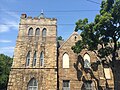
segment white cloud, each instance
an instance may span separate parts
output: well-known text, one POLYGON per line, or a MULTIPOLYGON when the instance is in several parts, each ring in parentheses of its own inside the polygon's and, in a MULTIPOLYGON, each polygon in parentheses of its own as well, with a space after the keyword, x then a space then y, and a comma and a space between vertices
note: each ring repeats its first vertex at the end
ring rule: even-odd
POLYGON ((2 51, 11 50, 9 51, 14 50, 14 47, 13 46, 9 46, 7 47, 0 47, 0 52, 2 51))
POLYGON ((17 31, 18 27, 18 22, 17 22, 13 20, 8 19, 10 20, 7 19, 3 19, 0 21, 5 22, 1 25, 0 26, 0 33, 7 32, 13 29, 16 29, 17 31))
POLYGON ((0 40, 0 43, 11 43, 13 41, 9 40, 0 40))
MULTIPOLYGON (((6 6, 0 3, 0 6, 1 14, 5 14, 3 16, 5 17, 6 15, 9 19, 9 17, 17 19, 19 19, 20 16, 15 12, 9 10, 11 9, 7 7, 4 7, 6 6)), ((10 1, 12 0, 8 0, 10 1)))
POLYGON ((11 46, 9 47, 0 47, 0 53, 3 54, 7 55, 11 57, 13 56, 14 48, 15 47, 11 46))
POLYGON ((5 25, 0 25, 0 33, 9 31, 9 27, 5 25))
POLYGON ((20 16, 13 12, 5 11, 4 10, 5 13, 14 18, 19 19, 20 17, 20 16))
POLYGON ((18 25, 20 16, 14 12, 7 11, 10 9, 8 9, 2 5, 0 8, 2 10, 2 14, 1 12, 2 15, 0 15, 5 17, 1 17, 0 24, 0 33, 6 32, 10 32, 9 31, 14 29, 18 29, 18 25))

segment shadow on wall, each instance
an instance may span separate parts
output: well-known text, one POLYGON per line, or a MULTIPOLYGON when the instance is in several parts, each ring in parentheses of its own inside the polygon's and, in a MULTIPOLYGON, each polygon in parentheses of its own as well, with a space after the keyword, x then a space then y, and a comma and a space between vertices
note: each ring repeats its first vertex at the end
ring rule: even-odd
POLYGON ((113 72, 114 78, 115 90, 120 90, 120 60, 116 60, 115 65, 113 70, 115 70, 113 72))
POLYGON ((75 64, 74 62, 74 68, 76 69, 77 73, 77 78, 80 82, 83 74, 82 70, 84 69, 81 67, 85 67, 82 65, 84 65, 84 61, 82 57, 80 56, 78 56, 78 58, 76 62, 75 64), (79 66, 80 63, 80 68, 79 66))
POLYGON ((84 85, 87 83, 93 85, 95 89, 92 90, 103 90, 99 83, 99 81, 95 76, 93 72, 93 71, 97 71, 98 69, 98 64, 99 66, 100 62, 95 62, 91 64, 91 68, 84 68, 84 60, 82 56, 80 55, 79 55, 77 60, 75 64, 74 62, 74 67, 76 70, 77 74, 77 78, 78 80, 83 82, 83 84, 81 88, 81 90, 86 90, 85 87, 86 86, 88 85, 84 85), (94 82, 94 86, 92 83, 94 82), (94 78, 95 82, 93 81, 94 78))

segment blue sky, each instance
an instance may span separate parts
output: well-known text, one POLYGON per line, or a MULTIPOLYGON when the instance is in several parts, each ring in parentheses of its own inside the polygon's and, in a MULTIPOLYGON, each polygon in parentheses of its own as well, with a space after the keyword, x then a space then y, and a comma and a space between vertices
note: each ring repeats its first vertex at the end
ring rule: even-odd
POLYGON ((100 4, 102 0, 0 0, 0 53, 4 53, 4 54, 12 57, 14 52, 14 48, 16 43, 16 40, 18 32, 18 26, 20 19, 20 17, 22 13, 26 13, 28 17, 29 16, 33 16, 31 17, 39 16, 40 13, 43 8, 44 12, 45 17, 54 18, 52 17, 57 18, 57 24, 58 36, 62 36, 65 40, 71 35, 74 30, 75 26, 75 22, 80 19, 88 18, 90 23, 91 22, 93 21, 96 14, 99 14, 100 6, 99 2, 100 4), (68 25, 65 24, 70 24, 68 25), (96 3, 94 3, 95 1, 96 3))

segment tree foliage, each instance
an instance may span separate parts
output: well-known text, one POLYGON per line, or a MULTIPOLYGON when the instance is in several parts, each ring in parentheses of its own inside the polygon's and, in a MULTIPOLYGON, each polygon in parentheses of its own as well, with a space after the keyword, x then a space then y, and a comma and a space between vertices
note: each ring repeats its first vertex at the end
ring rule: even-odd
POLYGON ((58 38, 57 36, 57 40, 61 40, 63 41, 65 40, 61 37, 63 36, 59 36, 58 38))
POLYGON ((116 50, 119 48, 120 44, 118 42, 120 38, 120 0, 107 0, 105 1, 106 0, 102 1, 101 6, 100 14, 96 15, 95 20, 94 18, 94 22, 88 23, 88 19, 86 18, 83 20, 81 20, 81 19, 76 22, 76 26, 75 31, 81 30, 81 34, 80 34, 82 38, 82 40, 78 41, 75 46, 72 47, 73 51, 76 53, 82 52, 81 51, 82 49, 87 48, 87 49, 92 51, 97 50, 98 50, 98 56, 101 58, 109 55, 112 54, 113 58, 112 57, 112 61, 114 61, 117 59, 115 58, 116 50), (109 46, 110 42, 112 42, 112 47, 110 44, 109 46), (97 47, 100 46, 100 48, 97 47))
POLYGON ((0 54, 0 90, 6 90, 7 85, 8 81, 9 74, 12 63, 12 58, 9 57, 4 55, 5 54, 0 54))

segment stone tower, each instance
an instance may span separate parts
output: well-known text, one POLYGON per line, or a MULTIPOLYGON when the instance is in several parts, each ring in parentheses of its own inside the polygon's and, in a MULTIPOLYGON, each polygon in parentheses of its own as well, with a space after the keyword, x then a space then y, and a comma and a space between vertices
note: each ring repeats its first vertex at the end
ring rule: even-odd
POLYGON ((57 44, 56 40, 57 34, 57 28, 56 23, 57 25, 57 20, 54 18, 44 18, 43 13, 38 17, 33 17, 35 18, 29 17, 28 18, 26 14, 22 14, 21 17, 19 25, 19 30, 15 48, 14 53, 13 65, 12 66, 9 78, 8 89, 9 90, 56 90, 57 88, 57 63, 57 44))

